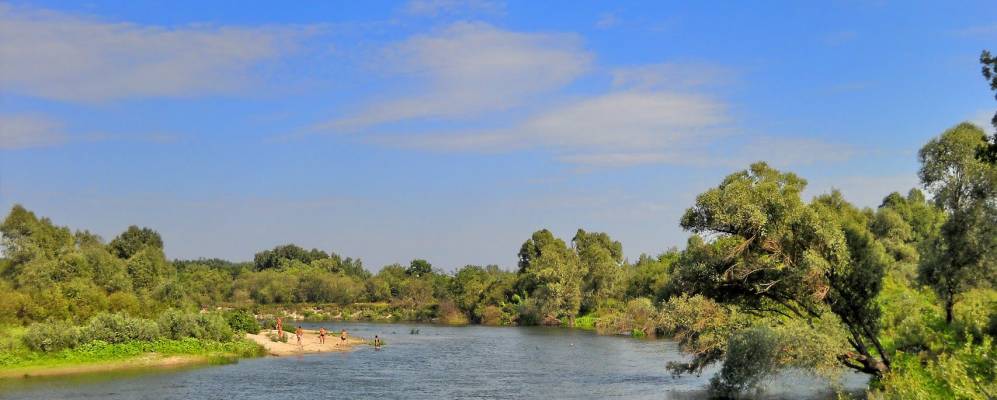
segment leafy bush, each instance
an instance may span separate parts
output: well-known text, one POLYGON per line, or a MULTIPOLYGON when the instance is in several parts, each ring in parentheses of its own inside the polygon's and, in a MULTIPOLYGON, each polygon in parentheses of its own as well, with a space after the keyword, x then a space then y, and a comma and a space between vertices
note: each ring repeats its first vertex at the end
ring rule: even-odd
POLYGON ((237 331, 255 334, 259 333, 261 327, 259 323, 252 314, 244 310, 234 310, 225 313, 225 318, 229 326, 235 331, 237 331))
POLYGON ((979 345, 968 341, 960 348, 950 353, 943 353, 933 359, 924 354, 914 355, 899 352, 893 361, 891 371, 884 376, 879 384, 880 390, 871 392, 869 398, 874 400, 895 399, 957 399, 984 400, 993 399, 987 395, 997 392, 997 347, 988 336, 979 345))
POLYGON ((779 339, 775 332, 765 327, 754 327, 737 332, 729 338, 722 368, 710 381, 712 393, 721 397, 728 397, 735 396, 755 387, 766 377, 775 371, 779 354, 779 339))
POLYGON ((57 321, 59 322, 41 323, 35 323, 30 326, 22 339, 23 343, 31 350, 47 352, 52 352, 75 347, 81 343, 81 335, 79 329, 67 322, 57 321))
POLYGON ((161 332, 166 337, 172 339, 192 338, 222 341, 228 341, 233 338, 233 330, 222 316, 215 314, 208 314, 186 313, 173 308, 162 313, 157 321, 161 332))
POLYGON ((268 338, 273 342, 280 342, 287 343, 289 335, 285 335, 281 336, 275 333, 269 333, 268 338))
POLYGON ((130 317, 120 313, 100 313, 92 318, 81 330, 83 342, 89 342, 98 340, 113 344, 136 340, 141 341, 150 341, 160 337, 160 331, 156 322, 147 319, 130 317))

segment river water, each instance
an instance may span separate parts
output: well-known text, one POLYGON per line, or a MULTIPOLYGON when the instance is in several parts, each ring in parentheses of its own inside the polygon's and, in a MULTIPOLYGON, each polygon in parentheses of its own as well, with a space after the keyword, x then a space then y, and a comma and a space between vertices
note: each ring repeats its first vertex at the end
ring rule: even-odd
MULTIPOLYGON (((245 359, 230 365, 93 374, 71 377, 0 380, 0 399, 283 399, 369 398, 373 399, 508 398, 559 399, 565 398, 704 399, 711 369, 700 376, 688 375, 674 377, 664 368, 667 361, 685 359, 673 341, 600 336, 584 331, 554 328, 413 325, 331 322, 302 324, 307 328, 325 327, 335 331, 344 328, 355 335, 370 337, 377 334, 386 340, 387 345, 379 351, 365 346, 348 353, 332 353, 276 358, 245 359)), ((762 392, 751 397, 766 399, 829 399, 834 397, 828 382, 800 374, 783 374, 773 379, 762 392)), ((866 379, 856 375, 846 375, 842 383, 845 390, 861 392, 866 379)))

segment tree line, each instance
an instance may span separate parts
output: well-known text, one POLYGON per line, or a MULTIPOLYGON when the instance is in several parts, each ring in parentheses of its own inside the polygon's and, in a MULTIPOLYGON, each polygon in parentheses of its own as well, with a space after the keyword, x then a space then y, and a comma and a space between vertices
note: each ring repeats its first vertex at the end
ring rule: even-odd
MULTIPOLYGON (((0 265, 0 325, 57 320, 81 323, 104 311, 151 318, 167 310, 224 307, 252 310, 268 304, 389 304, 395 318, 460 323, 589 326, 607 334, 664 335, 673 338, 693 357, 687 362, 669 364, 674 373, 700 372, 708 365, 721 364, 711 386, 718 395, 731 395, 748 390, 779 369, 794 368, 830 375, 849 369, 872 376, 873 398, 991 398, 997 394, 997 289, 997 166, 991 152, 997 140, 970 123, 962 123, 929 140, 919 151, 921 189, 887 195, 877 208, 857 208, 835 190, 805 201, 806 179, 759 162, 727 176, 716 186, 698 195, 679 223, 691 234, 684 248, 627 260, 621 243, 605 233, 580 230, 568 241, 543 228, 531 234, 520 247, 516 268, 468 265, 447 274, 421 259, 368 271, 359 259, 289 244, 258 252, 251 263, 215 259, 166 260, 161 236, 152 229, 132 226, 107 243, 90 231, 71 231, 16 204, 0 226, 4 250, 0 265)), ((993 58, 985 52, 980 59, 992 88, 997 90, 993 58)))

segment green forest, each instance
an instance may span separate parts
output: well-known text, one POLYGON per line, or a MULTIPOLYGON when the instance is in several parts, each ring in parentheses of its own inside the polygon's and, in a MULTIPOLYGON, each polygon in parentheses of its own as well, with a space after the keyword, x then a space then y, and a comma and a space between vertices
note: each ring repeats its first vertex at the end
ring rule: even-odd
MULTIPOLYGON (((734 172, 698 196, 681 218, 680 226, 691 234, 684 248, 627 259, 623 245, 605 233, 580 230, 569 240, 542 229, 523 239, 516 267, 466 265, 448 273, 424 260, 384 266, 372 274, 359 259, 289 244, 258 252, 250 263, 215 259, 169 260, 161 236, 153 229, 133 226, 108 241, 88 231, 66 228, 17 204, 2 222, 3 257, 0 261, 0 323, 8 333, 0 344, 0 366, 18 364, 46 353, 65 353, 113 344, 186 343, 191 346, 239 346, 236 332, 260 329, 248 315, 285 315, 311 319, 422 321, 452 324, 521 325, 558 325, 606 334, 672 338, 690 355, 687 362, 667 365, 674 374, 698 373, 711 364, 721 366, 710 387, 719 398, 748 391, 778 371, 792 367, 832 378, 849 369, 870 376, 869 398, 894 399, 925 398, 992 399, 997 393, 997 217, 997 141, 977 126, 962 122, 925 143, 918 153, 920 188, 886 195, 876 209, 855 207, 837 190, 805 200, 806 178, 758 162, 734 172)), ((986 52, 981 58, 991 87, 997 90, 994 59, 986 52)))

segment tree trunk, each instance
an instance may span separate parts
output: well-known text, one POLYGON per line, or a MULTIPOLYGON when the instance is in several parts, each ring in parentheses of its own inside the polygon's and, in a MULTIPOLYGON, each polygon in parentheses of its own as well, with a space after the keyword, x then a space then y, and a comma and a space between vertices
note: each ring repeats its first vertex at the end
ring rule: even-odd
POLYGON ((945 319, 946 325, 951 325, 953 318, 954 299, 950 297, 945 300, 945 319))

